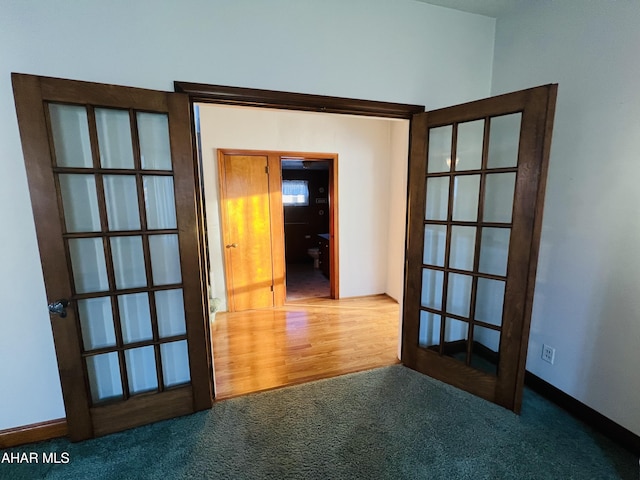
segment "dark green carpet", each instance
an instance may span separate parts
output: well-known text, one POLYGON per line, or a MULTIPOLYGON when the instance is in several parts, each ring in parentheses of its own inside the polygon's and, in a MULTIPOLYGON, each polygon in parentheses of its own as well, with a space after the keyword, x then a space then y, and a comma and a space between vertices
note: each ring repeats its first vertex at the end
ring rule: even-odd
POLYGON ((0 478, 7 479, 279 479, 581 479, 638 479, 638 461, 633 455, 594 433, 559 409, 530 391, 525 392, 524 413, 520 416, 400 366, 393 366, 219 402, 209 411, 75 444, 60 439, 9 450, 13 452, 68 452, 71 460, 67 465, 0 465, 0 478))

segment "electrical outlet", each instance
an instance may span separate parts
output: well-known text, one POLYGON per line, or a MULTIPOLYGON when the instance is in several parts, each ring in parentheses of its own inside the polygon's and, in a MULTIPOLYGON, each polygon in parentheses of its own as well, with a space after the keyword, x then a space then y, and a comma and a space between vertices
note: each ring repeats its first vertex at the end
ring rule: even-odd
POLYGON ((555 352, 555 348, 549 346, 543 343, 542 354, 541 358, 545 361, 551 364, 554 364, 555 352))

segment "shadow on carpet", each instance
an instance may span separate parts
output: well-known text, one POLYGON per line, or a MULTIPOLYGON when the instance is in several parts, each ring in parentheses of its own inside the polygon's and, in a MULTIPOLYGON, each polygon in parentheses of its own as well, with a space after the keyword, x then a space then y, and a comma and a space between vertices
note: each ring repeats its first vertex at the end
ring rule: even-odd
POLYGON ((554 405, 527 389, 521 416, 401 366, 397 365, 218 402, 208 411, 74 444, 61 439, 0 451, 0 455, 26 453, 69 453, 69 464, 0 464, 0 479, 19 479, 359 479, 638 479, 638 461, 632 454, 592 431, 554 405))

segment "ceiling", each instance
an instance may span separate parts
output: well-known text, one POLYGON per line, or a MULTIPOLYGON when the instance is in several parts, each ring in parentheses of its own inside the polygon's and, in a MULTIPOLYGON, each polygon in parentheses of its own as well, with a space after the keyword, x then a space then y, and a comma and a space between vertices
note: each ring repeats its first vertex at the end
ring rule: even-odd
POLYGON ((417 0, 422 2, 454 9, 495 18, 497 18, 510 12, 528 0, 417 0))

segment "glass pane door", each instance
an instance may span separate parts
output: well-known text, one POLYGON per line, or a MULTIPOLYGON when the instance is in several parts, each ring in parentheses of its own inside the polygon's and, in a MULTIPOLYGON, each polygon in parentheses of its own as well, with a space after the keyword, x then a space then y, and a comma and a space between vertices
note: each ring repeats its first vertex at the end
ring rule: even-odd
POLYGON ((402 360, 405 365, 517 411, 520 407, 540 231, 544 184, 549 151, 556 86, 545 86, 415 115, 412 121, 409 190, 408 242, 403 324, 402 360))
POLYGON ((158 392, 190 382, 183 289, 179 248, 173 172, 167 114, 136 111, 132 109, 97 108, 49 102, 48 108, 54 156, 54 172, 65 226, 64 239, 71 261, 71 276, 82 343, 82 356, 92 404, 97 405, 151 392, 158 392))
POLYGON ((424 231, 422 295, 419 331, 424 333, 419 341, 420 346, 457 360, 468 366, 496 376, 500 359, 500 339, 509 247, 514 194, 518 161, 517 157, 520 132, 520 113, 505 117, 493 116, 469 122, 453 123, 430 128, 428 138, 424 231), (495 131, 491 128, 494 124, 498 125, 495 131))

